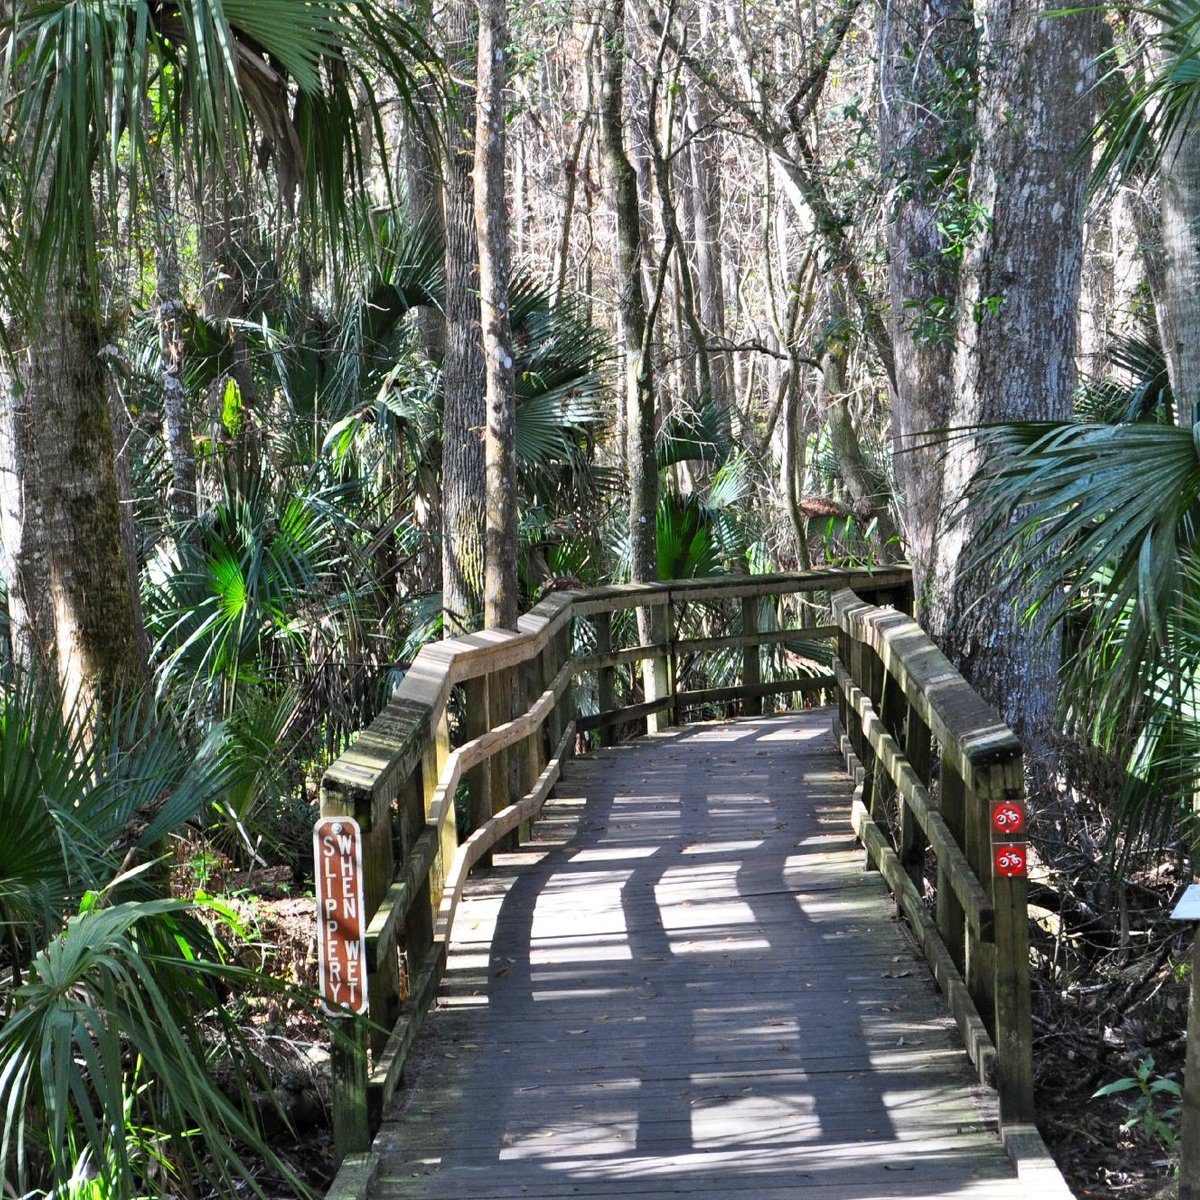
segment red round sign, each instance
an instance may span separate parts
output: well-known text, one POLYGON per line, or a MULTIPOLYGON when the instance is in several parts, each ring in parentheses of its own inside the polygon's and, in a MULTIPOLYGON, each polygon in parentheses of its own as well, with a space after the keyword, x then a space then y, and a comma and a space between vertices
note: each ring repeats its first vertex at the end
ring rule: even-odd
POLYGON ((1006 877, 1013 877, 1026 875, 1027 869, 1026 847, 1022 844, 1005 844, 995 847, 995 868, 998 875, 1006 877))
POLYGON ((995 831, 1010 836, 1019 835, 1024 831, 1025 823, 1025 813, 1022 805, 1013 801, 1003 801, 993 806, 992 814, 992 826, 995 831))

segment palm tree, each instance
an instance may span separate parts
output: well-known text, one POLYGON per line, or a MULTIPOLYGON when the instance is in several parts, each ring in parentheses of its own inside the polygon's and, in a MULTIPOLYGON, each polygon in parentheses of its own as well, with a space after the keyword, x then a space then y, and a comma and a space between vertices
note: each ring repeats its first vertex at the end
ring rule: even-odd
POLYGON ((0 460, 3 464, 3 535, 15 650, 24 663, 55 667, 70 692, 92 695, 138 685, 145 670, 138 616, 120 538, 120 515, 102 350, 111 340, 105 295, 107 260, 116 257, 124 214, 157 210, 143 204, 164 140, 204 178, 250 179, 256 161, 269 162, 279 194, 318 251, 334 264, 355 253, 370 212, 358 118, 375 119, 371 79, 376 71, 404 84, 429 57, 422 39, 389 6, 324 0, 298 5, 286 0, 54 1, 2 9, 4 41, 0 47, 0 171, 6 193, 0 236, 0 321, 10 356, 0 374, 0 460))

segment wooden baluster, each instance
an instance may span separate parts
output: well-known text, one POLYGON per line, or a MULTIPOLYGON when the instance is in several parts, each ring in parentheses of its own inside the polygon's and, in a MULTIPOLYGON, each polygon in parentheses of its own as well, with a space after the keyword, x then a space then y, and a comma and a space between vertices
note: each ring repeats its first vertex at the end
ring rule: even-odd
POLYGON ((678 679, 678 665, 675 646, 678 626, 678 621, 673 600, 669 599, 663 607, 664 617, 664 636, 668 647, 665 661, 666 675, 666 693, 670 698, 670 704, 667 710, 667 724, 672 725, 678 724, 680 718, 677 697, 679 688, 678 679))
MULTIPOLYGON (((992 865, 991 886, 995 916, 995 1043, 998 1055, 1000 1112, 1003 1123, 1030 1122, 1035 1119, 1033 1088, 1032 1033, 1027 897, 1028 885, 1027 875, 1003 876, 992 865)), ((1009 799, 1024 807, 1023 759, 1018 751, 1002 764, 989 769, 987 793, 990 804, 1009 799)), ((1008 840, 1002 835, 994 835, 993 842, 1008 840)))
MULTIPOLYGON (((743 648, 743 685, 748 691, 743 706, 744 714, 751 717, 761 716, 763 709, 762 695, 753 694, 753 690, 761 686, 761 669, 760 646, 757 641, 743 648)), ((742 630, 745 635, 759 634, 759 614, 758 597, 749 595, 741 600, 742 620, 742 630)))
MULTIPOLYGON (((499 749, 490 756, 490 812, 493 816, 514 801, 513 788, 510 781, 513 751, 508 749, 499 749)), ((511 720, 513 715, 512 676, 510 669, 504 668, 488 675, 491 725, 494 728, 511 720)), ((503 852, 515 849, 518 844, 518 835, 514 832, 497 843, 497 849, 503 852)))
MULTIPOLYGON (((431 723, 430 737, 426 743, 422 759, 422 783, 426 816, 430 813, 441 771, 449 755, 449 732, 448 717, 444 709, 431 723)), ((452 802, 442 826, 438 853, 430 873, 432 910, 435 917, 441 901, 444 882, 458 844, 456 816, 452 802)))
MULTIPOLYGON (((551 754, 557 748, 557 744, 569 724, 576 718, 576 706, 573 680, 566 686, 558 702, 558 723, 559 733, 554 746, 550 747, 551 754)), ((557 649, 555 678, 564 665, 572 661, 573 655, 573 618, 568 618, 555 636, 557 649)))
MULTIPOLYGON (((550 688, 563 664, 560 638, 556 634, 547 638, 546 645, 536 659, 539 696, 550 688)), ((564 725, 562 719, 562 706, 560 702, 555 704, 540 730, 543 765, 552 758, 561 736, 564 725)))
MULTIPOLYGON (((669 698, 670 694, 668 659, 668 643, 670 639, 668 628, 670 621, 668 604, 655 604, 649 609, 651 640, 654 645, 663 648, 663 652, 655 654, 650 660, 649 671, 644 673, 648 701, 669 698)), ((647 732, 654 733, 664 731, 672 724, 669 707, 650 713, 647 718, 647 732)))
MULTIPOLYGON (((939 860, 937 871, 936 919, 940 936, 960 973, 965 973, 964 913, 951 885, 949 873, 939 860)), ((965 820, 965 786, 956 768, 944 755, 941 759, 939 809, 949 831, 960 848, 964 848, 965 820)))
MULTIPOLYGON (((970 868, 985 890, 991 892, 990 881, 992 873, 990 819, 990 803, 985 779, 985 790, 967 789, 964 796, 964 831, 962 844, 970 868)), ((968 924, 966 937, 964 981, 982 1019, 994 1037, 995 1021, 994 991, 995 987, 996 956, 994 943, 978 941, 968 924)))
MULTIPOLYGON (((523 740, 518 749, 521 765, 521 779, 518 789, 518 797, 523 797, 533 790, 544 766, 544 759, 541 752, 543 729, 539 727, 531 731, 523 740)), ((535 657, 528 660, 518 668, 521 692, 520 713, 527 713, 534 705, 541 694, 541 670, 539 658, 535 657)), ((521 822, 518 832, 519 841, 525 843, 532 837, 532 820, 521 822)))
MULTIPOLYGON (((464 682, 464 736, 466 741, 471 741, 489 731, 491 727, 488 676, 481 675, 464 682)), ((487 759, 470 770, 466 775, 469 798, 469 813, 471 830, 477 829, 491 818, 491 759, 487 759)), ((485 866, 491 866, 492 856, 489 851, 480 861, 485 866)))
MULTIPOLYGON (((898 855, 903 867, 920 892, 924 890, 924 861, 928 843, 919 824, 915 819, 907 803, 901 802, 898 855)), ((928 725, 914 706, 908 703, 904 741, 905 754, 923 784, 929 788, 932 756, 932 739, 928 725)))
MULTIPOLYGON (((598 670, 598 709, 600 713, 610 712, 616 707, 615 698, 615 669, 611 666, 601 666, 598 670)), ((601 657, 612 654, 612 613, 608 611, 595 613, 596 654, 601 657)), ((605 746, 615 744, 616 726, 611 726, 597 731, 600 743, 605 746)))

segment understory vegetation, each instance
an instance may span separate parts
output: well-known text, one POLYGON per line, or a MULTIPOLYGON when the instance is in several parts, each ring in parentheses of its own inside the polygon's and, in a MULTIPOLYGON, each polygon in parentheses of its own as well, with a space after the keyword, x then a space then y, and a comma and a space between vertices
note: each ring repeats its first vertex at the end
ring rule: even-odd
MULTIPOLYGON (((555 590, 622 582, 912 562, 920 620, 1026 744, 1035 855, 1030 887, 1038 1096, 1052 1147, 1080 1195, 1155 1197, 1172 1189, 1192 947, 1168 911, 1200 863, 1200 311, 1194 302, 1200 263, 1200 7, 1192 0, 1054 10, 1016 0, 600 3, 385 3, 381 0, 0 0, 0 1194, 62 1200, 317 1195, 331 1178, 327 1033, 314 992, 311 835, 323 769, 379 711, 422 645, 488 623, 487 569, 516 566, 503 601, 521 612, 555 590), (480 27, 503 33, 504 137, 477 137, 478 43, 480 27), (500 530, 488 507, 497 411, 511 418, 512 529, 500 530), (496 208, 506 209, 499 308, 479 266, 496 208), (497 144, 503 206, 476 199, 497 144), (500 360, 510 387, 494 401, 485 377, 500 360), (490 361, 495 310, 509 322, 490 361)), ((828 661, 829 649, 779 646, 763 658, 763 679, 828 661)), ((697 689, 737 683, 739 656, 685 664, 697 689)), ((710 615, 678 637, 731 632, 710 615)))

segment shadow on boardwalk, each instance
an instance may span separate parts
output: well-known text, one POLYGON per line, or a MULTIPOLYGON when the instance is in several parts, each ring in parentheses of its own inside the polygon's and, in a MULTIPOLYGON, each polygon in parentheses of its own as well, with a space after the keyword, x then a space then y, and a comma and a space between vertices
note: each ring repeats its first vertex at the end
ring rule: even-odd
POLYGON ((389 1150, 374 1194, 381 1197, 729 1196, 776 1197, 1021 1196, 939 998, 875 877, 864 872, 847 825, 849 790, 833 750, 828 713, 693 726, 574 763, 533 844, 483 876, 460 911, 445 992, 424 1037, 423 1061, 404 1109, 380 1135, 389 1150))

